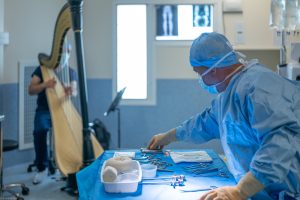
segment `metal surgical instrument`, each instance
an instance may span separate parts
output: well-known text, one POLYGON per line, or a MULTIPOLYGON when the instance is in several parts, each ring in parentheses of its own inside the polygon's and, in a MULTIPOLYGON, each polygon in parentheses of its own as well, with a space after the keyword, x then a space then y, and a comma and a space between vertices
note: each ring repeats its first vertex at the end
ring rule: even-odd
POLYGON ((209 163, 200 163, 188 166, 182 168, 186 169, 190 169, 201 168, 206 168, 212 165, 212 162, 207 162, 209 163))
POLYGON ((194 192, 207 191, 212 190, 217 188, 217 186, 211 186, 207 188, 202 188, 188 189, 180 189, 180 191, 185 192, 194 192))
POLYGON ((156 154, 161 154, 165 152, 162 150, 153 150, 142 148, 140 149, 141 153, 145 153, 156 154))
POLYGON ((157 168, 157 171, 166 172, 173 172, 175 171, 167 169, 161 168, 157 168))
POLYGON ((220 169, 216 168, 212 168, 202 169, 204 168, 200 169, 201 168, 197 169, 186 169, 185 171, 196 174, 196 175, 200 174, 204 174, 218 171, 220 169))
POLYGON ((142 182, 142 184, 169 184, 175 188, 177 186, 184 186, 184 181, 185 183, 186 179, 184 175, 174 175, 170 177, 160 177, 148 179, 144 179, 142 182), (155 180, 160 180, 158 181, 155 180), (171 180, 168 180, 169 179, 171 180))

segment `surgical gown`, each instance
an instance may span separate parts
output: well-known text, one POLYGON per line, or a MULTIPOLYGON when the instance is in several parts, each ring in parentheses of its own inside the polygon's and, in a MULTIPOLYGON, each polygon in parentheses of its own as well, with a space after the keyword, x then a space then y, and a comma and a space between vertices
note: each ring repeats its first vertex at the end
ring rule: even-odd
POLYGON ((248 64, 245 69, 234 76, 225 91, 221 93, 213 100, 210 108, 184 122, 176 128, 176 134, 177 140, 191 141, 202 143, 218 137, 221 141, 225 155, 228 161, 228 165, 229 169, 238 182, 249 170, 265 186, 265 190, 268 194, 277 195, 283 191, 296 199, 300 199, 300 84, 295 81, 291 81, 278 75, 260 64, 256 60, 252 60, 248 64))

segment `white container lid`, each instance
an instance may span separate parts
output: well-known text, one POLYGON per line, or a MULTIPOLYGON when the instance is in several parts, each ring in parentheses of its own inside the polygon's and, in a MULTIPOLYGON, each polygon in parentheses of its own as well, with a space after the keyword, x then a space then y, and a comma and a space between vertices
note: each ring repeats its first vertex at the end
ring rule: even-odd
POLYGON ((141 165, 142 173, 142 177, 145 178, 152 178, 156 176, 157 166, 152 164, 143 164, 141 165))

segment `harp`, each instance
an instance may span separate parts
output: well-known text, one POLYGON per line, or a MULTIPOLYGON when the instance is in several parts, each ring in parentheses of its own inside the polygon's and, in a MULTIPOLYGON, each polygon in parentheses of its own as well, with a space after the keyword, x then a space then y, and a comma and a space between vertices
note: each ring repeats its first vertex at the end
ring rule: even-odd
POLYGON ((93 134, 89 125, 87 101, 86 81, 82 33, 82 12, 83 0, 69 0, 62 8, 57 18, 55 27, 51 53, 50 55, 40 53, 38 57, 41 67, 44 81, 45 81, 54 77, 57 81, 55 88, 46 90, 46 93, 51 115, 55 157, 55 161, 60 171, 64 176, 68 176, 77 172, 82 168, 88 165, 97 157, 103 153, 103 149, 93 134), (63 48, 64 39, 67 32, 72 28, 74 32, 77 66, 79 91, 81 115, 78 112, 70 99, 66 97, 63 86, 58 79, 54 71, 59 65, 63 48))

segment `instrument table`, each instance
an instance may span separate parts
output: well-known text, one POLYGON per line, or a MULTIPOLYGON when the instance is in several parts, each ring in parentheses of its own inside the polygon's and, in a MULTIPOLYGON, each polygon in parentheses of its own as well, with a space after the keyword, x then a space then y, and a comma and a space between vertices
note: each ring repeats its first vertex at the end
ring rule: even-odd
MULTIPOLYGON (((116 151, 132 151, 136 152, 136 156, 140 156, 141 154, 140 150, 110 150, 106 151, 100 156, 90 165, 80 171, 76 174, 79 193, 80 195, 79 199, 83 200, 110 199, 118 199, 127 200, 131 199, 148 200, 163 200, 170 199, 174 200, 191 199, 197 199, 208 191, 183 192, 179 189, 207 188, 211 186, 221 187, 223 186, 236 185, 236 182, 233 176, 231 175, 222 159, 211 149, 200 149, 205 151, 210 155, 213 160, 212 165, 224 173, 225 172, 228 176, 222 176, 218 171, 207 173, 200 175, 196 175, 185 170, 184 167, 192 165, 197 163, 179 163, 175 164, 172 160, 170 156, 166 156, 162 154, 156 154, 156 156, 173 165, 166 168, 174 172, 165 172, 157 171, 157 177, 170 177, 173 175, 185 175, 186 179, 185 186, 176 186, 175 188, 169 184, 160 184, 152 185, 139 183, 137 191, 134 193, 106 193, 100 179, 101 168, 105 160, 106 160, 112 157, 116 151)), ((174 151, 184 152, 193 150, 171 150, 174 151)))

